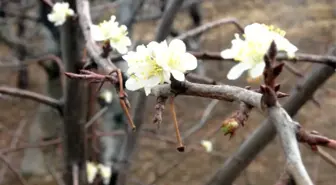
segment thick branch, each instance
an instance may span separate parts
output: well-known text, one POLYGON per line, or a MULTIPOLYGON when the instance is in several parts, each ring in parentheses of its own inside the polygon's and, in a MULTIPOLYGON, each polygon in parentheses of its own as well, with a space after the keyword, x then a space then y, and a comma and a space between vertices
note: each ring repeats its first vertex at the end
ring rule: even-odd
POLYGON ((215 85, 199 84, 186 81, 181 84, 182 87, 179 89, 173 89, 168 85, 160 85, 152 89, 152 95, 157 96, 169 96, 173 95, 172 91, 183 91, 177 93, 180 95, 185 95, 202 97, 223 100, 230 101, 242 101, 257 108, 261 109, 261 103, 260 105, 261 98, 261 94, 242 88, 234 86, 226 85, 215 85))
POLYGON ((61 111, 63 104, 61 101, 57 100, 47 96, 30 91, 26 90, 23 90, 15 88, 3 86, 0 86, 0 94, 4 94, 17 97, 29 99, 37 102, 42 103, 57 109, 60 111, 61 111))
MULTIPOLYGON (((64 156, 65 160, 64 181, 66 185, 72 185, 74 181, 80 184, 86 184, 87 181, 86 176, 86 144, 85 131, 86 113, 87 89, 82 81, 74 79, 66 79, 65 101, 64 110, 63 143, 64 156), (73 169, 74 165, 78 169, 74 175, 73 169)), ((76 73, 78 73, 82 66, 81 55, 81 49, 82 36, 77 19, 73 19, 69 18, 61 27, 61 47, 62 59, 65 64, 66 71, 76 73)), ((74 11, 81 12, 81 10, 77 9, 75 0, 66 0, 74 11)))
MULTIPOLYGON (((214 175, 206 185, 210 185, 231 184, 256 156, 263 148, 273 140, 276 134, 276 130, 272 123, 268 119, 245 141, 234 155, 232 155, 214 175)), ((290 116, 294 116, 301 107, 309 100, 310 100, 314 93, 328 78, 334 74, 334 68, 326 65, 321 66, 317 65, 314 69, 306 78, 302 85, 302 88, 299 90, 294 87, 294 92, 290 93, 291 95, 288 99, 284 105, 285 110, 287 111, 290 116)))
POLYGON ((277 103, 277 105, 272 107, 268 108, 269 118, 275 127, 280 137, 285 154, 287 162, 287 169, 292 176, 295 180, 296 184, 301 185, 314 185, 310 178, 302 162, 301 155, 299 150, 297 141, 296 136, 296 127, 299 125, 295 122, 294 122, 284 109, 277 103))

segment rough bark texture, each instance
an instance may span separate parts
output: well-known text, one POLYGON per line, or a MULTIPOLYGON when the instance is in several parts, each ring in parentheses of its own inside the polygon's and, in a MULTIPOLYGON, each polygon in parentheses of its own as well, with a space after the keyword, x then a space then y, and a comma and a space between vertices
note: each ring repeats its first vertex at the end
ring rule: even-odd
MULTIPOLYGON (((85 132, 86 104, 85 106, 86 98, 86 90, 84 87, 84 82, 76 79, 67 79, 66 84, 65 98, 64 115, 64 126, 63 139, 65 166, 64 181, 66 185, 72 185, 75 181, 79 184, 86 184, 86 169, 85 142, 85 132)), ((62 57, 67 72, 79 73, 81 66, 81 59, 80 52, 82 48, 80 48, 80 42, 82 39, 81 31, 78 23, 78 19, 69 18, 62 27, 61 36, 61 45, 62 57)), ((76 12, 76 0, 69 0, 70 7, 76 12)))

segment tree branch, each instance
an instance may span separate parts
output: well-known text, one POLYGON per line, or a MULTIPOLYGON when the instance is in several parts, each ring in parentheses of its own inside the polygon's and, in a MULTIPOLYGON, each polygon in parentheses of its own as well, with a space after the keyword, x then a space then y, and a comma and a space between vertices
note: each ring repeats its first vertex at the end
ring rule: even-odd
MULTIPOLYGON (((296 53, 294 58, 289 58, 286 54, 280 53, 278 53, 276 59, 279 61, 284 61, 282 60, 293 62, 302 62, 315 63, 326 64, 336 68, 336 58, 335 56, 325 55, 318 55, 302 53, 296 53)), ((233 59, 225 59, 221 57, 220 52, 202 52, 188 51, 192 54, 197 58, 200 59, 204 60, 217 61, 223 61, 238 62, 233 59)))
POLYGON ((77 12, 79 19, 80 26, 84 36, 86 43, 86 47, 89 54, 98 65, 104 69, 106 73, 110 73, 117 68, 114 64, 107 59, 101 57, 102 50, 94 41, 91 36, 90 30, 90 26, 92 22, 90 14, 90 8, 89 1, 87 0, 76 0, 77 6, 77 12))
POLYGON ((244 33, 244 28, 239 24, 237 19, 233 18, 225 18, 221 19, 207 23, 198 27, 188 31, 174 38, 183 40, 189 37, 191 37, 199 34, 204 32, 208 30, 219 26, 225 24, 234 24, 237 28, 240 31, 238 32, 244 33))
MULTIPOLYGON (((231 184, 238 176, 248 165, 264 147, 272 141, 276 135, 276 130, 270 120, 266 120, 260 127, 253 132, 250 136, 240 147, 236 153, 232 155, 214 175, 207 183, 207 185, 231 184)), ((290 96, 284 105, 284 109, 287 111, 290 116, 294 116, 301 107, 309 100, 310 100, 314 93, 328 78, 334 74, 334 68, 330 66, 326 65, 318 65, 317 63, 314 69, 306 78, 302 85, 301 89, 294 88, 290 96)))
POLYGON ((268 108, 269 118, 275 127, 281 139, 282 144, 287 162, 287 169, 292 176, 295 180, 296 184, 301 185, 314 185, 310 178, 302 162, 301 155, 299 150, 297 141, 296 136, 296 127, 298 127, 298 123, 294 122, 284 109, 278 103, 274 106, 268 108))
POLYGON ((0 160, 7 165, 10 170, 16 175, 22 185, 28 185, 28 184, 19 172, 13 168, 13 167, 10 163, 8 159, 2 154, 0 154, 0 160))
POLYGON ((176 88, 172 88, 167 84, 157 86, 153 88, 151 94, 155 96, 172 96, 176 90, 178 95, 184 95, 202 97, 215 99, 229 101, 229 102, 236 101, 242 101, 246 103, 262 110, 260 102, 261 102, 261 94, 239 87, 227 85, 215 85, 199 84, 186 81, 180 84, 181 87, 176 88))
POLYGON ((23 90, 15 88, 4 86, 0 86, 0 94, 4 94, 16 97, 24 98, 32 100, 52 107, 55 108, 60 111, 62 110, 63 102, 62 102, 59 100, 54 99, 41 94, 40 94, 26 90, 23 90))

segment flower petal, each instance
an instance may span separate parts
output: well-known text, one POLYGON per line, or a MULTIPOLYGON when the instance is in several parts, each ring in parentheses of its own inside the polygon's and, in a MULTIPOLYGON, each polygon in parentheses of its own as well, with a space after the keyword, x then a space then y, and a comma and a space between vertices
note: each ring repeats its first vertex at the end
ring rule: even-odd
POLYGON ((222 58, 227 59, 235 58, 235 51, 234 53, 232 49, 226 49, 224 50, 220 53, 220 54, 222 58))
POLYGON ((240 77, 243 73, 245 71, 251 68, 252 67, 251 65, 246 63, 241 62, 237 64, 231 68, 227 75, 227 78, 230 80, 235 80, 240 77))
POLYGON ((173 39, 169 44, 169 50, 173 52, 184 53, 186 52, 186 46, 184 42, 182 40, 178 39, 173 39))
POLYGON ((258 64, 254 67, 249 70, 249 76, 252 78, 256 78, 262 75, 264 70, 265 64, 266 63, 262 62, 258 64))
POLYGON ((139 89, 143 88, 143 84, 142 83, 138 81, 134 78, 130 77, 132 78, 127 78, 129 79, 125 82, 125 86, 128 90, 132 91, 135 91, 139 89))
POLYGON ((186 70, 193 70, 197 68, 197 60, 195 56, 189 53, 184 53, 182 56, 181 61, 183 65, 183 68, 186 70))
POLYGON ((96 41, 104 41, 106 39, 104 35, 98 25, 96 25, 92 24, 90 27, 91 35, 93 40, 96 41))
POLYGON ((151 88, 149 87, 144 87, 145 93, 147 97, 151 92, 151 88))
POLYGON ((153 87, 159 84, 161 80, 160 76, 153 76, 148 79, 144 81, 145 85, 145 86, 149 87, 153 87))
POLYGON ((171 74, 170 76, 171 73, 169 71, 165 70, 163 72, 164 81, 170 84, 171 82, 170 78, 171 74))
POLYGON ((67 13, 69 17, 70 16, 73 16, 74 15, 74 11, 71 9, 69 9, 67 13))
POLYGON ((56 17, 54 13, 51 13, 47 15, 48 20, 51 22, 52 22, 56 21, 56 17))
POLYGON ((123 45, 118 45, 114 47, 120 54, 124 54, 128 52, 128 48, 123 45))
POLYGON ((86 165, 87 175, 87 179, 89 183, 92 183, 94 180, 98 172, 98 168, 97 167, 94 163, 90 162, 87 162, 86 165))
POLYGON ((174 78, 179 81, 184 81, 185 79, 185 74, 177 70, 172 70, 171 72, 174 78))
POLYGON ((103 180, 103 183, 106 185, 108 185, 110 181, 112 173, 112 168, 108 166, 102 165, 104 164, 99 164, 98 167, 100 169, 100 173, 103 180))

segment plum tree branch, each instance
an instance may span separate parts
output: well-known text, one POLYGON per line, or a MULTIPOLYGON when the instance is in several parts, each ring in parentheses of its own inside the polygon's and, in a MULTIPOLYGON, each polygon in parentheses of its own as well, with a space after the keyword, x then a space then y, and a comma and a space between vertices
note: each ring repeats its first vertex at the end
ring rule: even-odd
POLYGON ((79 23, 85 39, 86 43, 86 47, 89 54, 95 62, 96 63, 105 70, 105 72, 109 74, 109 73, 117 68, 109 59, 101 57, 102 49, 96 44, 92 38, 90 31, 90 26, 92 22, 90 14, 90 5, 88 0, 76 0, 77 6, 77 12, 79 19, 79 23))
MULTIPOLYGON (((289 58, 286 54, 280 53, 279 53, 276 58, 279 61, 284 61, 282 60, 293 62, 305 62, 314 63, 327 64, 335 68, 336 68, 336 58, 335 56, 325 55, 318 55, 303 53, 296 53, 294 58, 289 58)), ((197 58, 200 59, 204 60, 217 61, 226 61, 237 62, 233 59, 225 59, 221 57, 220 52, 200 52, 188 51, 192 54, 197 58)))
POLYGON ((171 88, 170 84, 158 85, 152 89, 151 94, 155 96, 171 96, 175 93, 173 92, 177 90, 179 95, 184 95, 202 97, 215 99, 229 101, 229 102, 236 101, 242 101, 248 104, 258 108, 261 110, 261 94, 239 87, 227 85, 217 85, 199 84, 186 81, 179 84, 182 86, 177 89, 171 88))
POLYGON ((287 162, 286 166, 288 171, 292 175, 295 180, 296 184, 301 185, 314 185, 310 178, 302 162, 302 161, 296 137, 296 128, 298 125, 298 123, 294 122, 285 110, 278 103, 274 106, 268 108, 267 112, 269 113, 269 117, 271 121, 275 127, 281 139, 282 144, 285 154, 287 162))
MULTIPOLYGON (((256 156, 267 144, 273 140, 276 134, 276 130, 272 123, 270 119, 268 119, 257 129, 253 132, 249 138, 242 144, 236 153, 232 155, 214 175, 209 180, 206 184, 208 185, 231 184, 236 178, 248 165, 256 156)), ((305 79, 300 90, 293 88, 294 92, 290 93, 291 94, 284 105, 285 110, 287 111, 290 116, 295 115, 300 108, 312 97, 314 93, 330 76, 334 74, 334 68, 328 65, 324 65, 320 66, 317 66, 305 79)))
POLYGON ((33 92, 32 91, 24 90, 19 89, 5 86, 0 86, 0 94, 10 95, 11 96, 29 99, 37 102, 45 104, 54 108, 55 108, 60 111, 62 110, 63 102, 44 95, 33 92))

